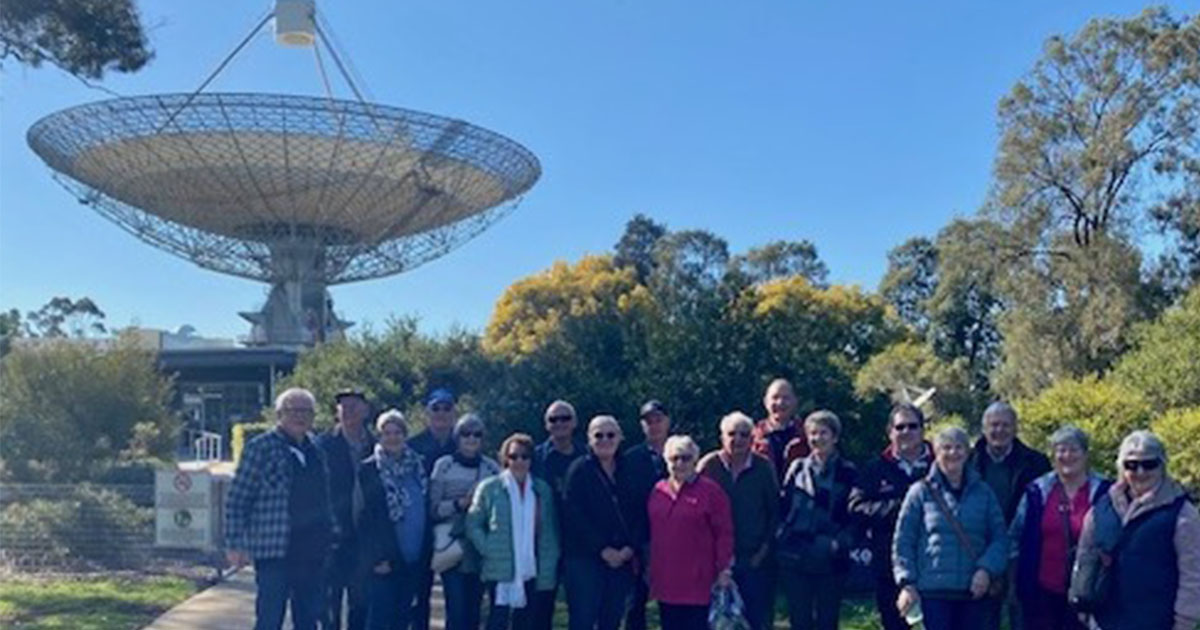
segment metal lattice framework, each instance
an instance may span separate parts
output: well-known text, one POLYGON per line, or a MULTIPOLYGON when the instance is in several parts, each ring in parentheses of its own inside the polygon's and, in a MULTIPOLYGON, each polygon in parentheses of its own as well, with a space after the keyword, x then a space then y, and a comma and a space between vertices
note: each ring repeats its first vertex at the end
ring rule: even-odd
POLYGON ((265 94, 203 93, 118 98, 68 109, 43 118, 28 131, 29 146, 56 172, 56 178, 81 200, 137 237, 212 270, 270 282, 296 279, 336 285, 405 271, 446 253, 505 215, 541 175, 537 157, 516 142, 466 122, 404 109, 328 98, 265 94))

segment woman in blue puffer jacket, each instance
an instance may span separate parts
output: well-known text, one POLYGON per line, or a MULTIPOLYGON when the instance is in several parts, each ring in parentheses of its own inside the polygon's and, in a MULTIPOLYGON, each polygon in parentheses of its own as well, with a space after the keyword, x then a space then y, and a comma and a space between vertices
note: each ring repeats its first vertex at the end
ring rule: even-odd
POLYGON ((910 608, 919 605, 926 630, 945 630, 986 627, 986 609, 983 601, 992 582, 1006 572, 1009 545, 1004 516, 994 493, 975 471, 965 468, 970 449, 967 433, 956 426, 941 431, 934 439, 935 463, 927 477, 910 488, 902 504, 892 548, 894 577, 901 590, 897 602, 900 611, 911 619, 910 608))

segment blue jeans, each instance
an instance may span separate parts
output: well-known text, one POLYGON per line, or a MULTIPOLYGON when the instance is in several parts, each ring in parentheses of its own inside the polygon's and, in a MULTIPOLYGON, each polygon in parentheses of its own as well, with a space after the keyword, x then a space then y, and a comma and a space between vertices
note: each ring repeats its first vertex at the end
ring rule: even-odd
POLYGON ((445 606, 445 630, 478 630, 480 623, 480 608, 483 591, 483 587, 478 574, 464 572, 457 568, 441 573, 445 606))
POLYGON ((413 572, 419 572, 415 590, 415 600, 412 606, 411 615, 411 630, 429 630, 430 624, 430 603, 434 574, 429 565, 427 557, 420 569, 414 564, 413 572))
POLYGON ((569 618, 568 630, 617 630, 626 609, 626 604, 633 588, 635 577, 628 565, 618 569, 612 569, 598 557, 593 558, 569 557, 565 563, 565 578, 569 618))
POLYGON ((733 577, 745 606, 745 616, 752 630, 765 630, 773 627, 774 607, 774 590, 773 569, 765 564, 753 568, 747 565, 740 566, 735 565, 733 569, 733 577))
POLYGON ((530 628, 537 613, 538 606, 542 604, 544 599, 537 596, 535 580, 525 581, 526 607, 514 609, 508 606, 501 606, 496 604, 496 582, 489 582, 487 586, 490 604, 486 630, 509 630, 510 626, 516 630, 525 630, 530 628))
POLYGON ((368 630, 404 630, 411 621, 412 606, 420 577, 420 572, 417 564, 394 564, 390 572, 383 575, 372 573, 368 579, 367 594, 369 604, 366 625, 368 630))
POLYGON ((340 548, 333 560, 327 579, 328 609, 324 630, 337 630, 342 627, 343 596, 345 598, 347 611, 346 630, 363 630, 365 626, 367 607, 365 588, 365 574, 360 573, 357 568, 357 548, 351 544, 340 548))
POLYGON ((920 599, 926 630, 944 630, 983 629, 988 618, 985 600, 925 598, 920 599))
POLYGON ((290 600, 294 630, 315 630, 325 601, 321 579, 322 571, 319 565, 301 566, 286 559, 255 560, 256 601, 255 606, 256 619, 255 630, 278 630, 282 627, 286 609, 290 600))

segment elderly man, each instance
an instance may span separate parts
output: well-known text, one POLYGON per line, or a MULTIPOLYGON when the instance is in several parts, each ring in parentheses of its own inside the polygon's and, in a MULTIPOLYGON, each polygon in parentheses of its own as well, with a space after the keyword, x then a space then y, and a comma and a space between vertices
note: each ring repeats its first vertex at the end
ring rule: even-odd
MULTIPOLYGON (((544 425, 549 437, 535 448, 532 465, 532 473, 547 483, 554 492, 555 504, 559 527, 559 540, 562 540, 564 515, 565 477, 570 465, 587 454, 587 446, 575 433, 577 418, 575 409, 571 403, 560 399, 549 404, 544 413, 544 425)), ((538 591, 538 596, 548 600, 535 607, 535 617, 532 622, 534 630, 550 630, 552 623, 553 602, 557 597, 558 585, 547 591, 538 591)), ((561 559, 556 574, 561 582, 564 571, 561 559)))
POLYGON ((765 393, 763 403, 768 413, 767 417, 761 420, 755 425, 752 440, 752 451, 767 458, 774 467, 777 479, 781 479, 791 461, 807 456, 809 451, 802 427, 802 421, 797 415, 798 402, 792 385, 786 379, 778 378, 770 383, 765 393))
MULTIPOLYGON (((656 483, 667 477, 667 466, 662 452, 671 430, 671 420, 663 403, 657 400, 649 400, 641 406, 639 416, 645 439, 643 443, 628 449, 625 459, 637 491, 642 498, 638 504, 644 511, 656 483)), ((644 574, 636 581, 625 623, 625 630, 646 630, 646 606, 649 594, 649 587, 644 574)), ((648 548, 639 551, 641 567, 648 567, 648 548)), ((643 515, 644 520, 649 515, 643 515)))
MULTIPOLYGON (((426 397, 426 428, 407 442, 407 447, 422 456, 426 479, 431 474, 434 463, 443 456, 454 454, 456 447, 452 434, 455 421, 456 400, 452 391, 446 388, 436 388, 426 397)), ((434 575, 427 562, 423 562, 421 575, 413 605, 411 626, 412 630, 428 630, 430 617, 430 600, 434 575)))
POLYGON ((926 476, 933 461, 932 447, 924 438, 925 420, 923 412, 914 405, 903 403, 893 407, 889 413, 885 428, 890 443, 880 456, 870 462, 861 472, 849 497, 849 511, 866 526, 873 572, 876 579, 875 589, 876 603, 884 630, 909 630, 894 604, 900 592, 894 581, 891 554, 892 541, 901 504, 910 486, 926 476))
POLYGON ((257 589, 255 630, 278 630, 282 626, 286 606, 290 600, 293 627, 297 630, 315 630, 323 609, 322 572, 336 529, 329 492, 327 468, 322 453, 309 438, 315 413, 315 399, 310 391, 292 387, 280 394, 275 401, 276 429, 249 440, 242 453, 226 504, 226 544, 229 563, 240 566, 253 559, 257 589))
POLYGON ((698 471, 718 483, 730 498, 733 510, 734 540, 733 578, 746 604, 746 618, 753 630, 763 630, 773 626, 774 568, 770 554, 772 540, 778 524, 779 487, 771 464, 764 458, 751 452, 751 437, 754 425, 750 417, 740 412, 733 412, 723 417, 719 424, 721 448, 706 455, 699 462, 698 471))
POLYGON ((340 531, 335 553, 327 575, 328 609, 325 623, 328 630, 342 629, 343 598, 347 609, 346 630, 361 630, 365 627, 367 607, 365 590, 365 576, 356 570, 358 557, 356 517, 361 505, 355 505, 354 497, 361 496, 357 491, 357 475, 360 463, 373 453, 375 440, 365 423, 370 411, 370 406, 362 389, 346 388, 335 394, 336 425, 316 439, 316 445, 323 452, 329 473, 329 484, 334 514, 340 531))
MULTIPOLYGON (((969 464, 993 491, 998 499, 1007 525, 1011 525, 1026 486, 1052 469, 1048 457, 1025 445, 1016 437, 1018 417, 1014 408, 1006 402, 997 401, 987 407, 982 418, 982 437, 975 444, 969 464)), ((1012 589, 1008 588, 1001 597, 992 599, 987 602, 989 628, 999 628, 1002 608, 1007 608, 1011 629, 1020 630, 1022 618, 1012 589)))

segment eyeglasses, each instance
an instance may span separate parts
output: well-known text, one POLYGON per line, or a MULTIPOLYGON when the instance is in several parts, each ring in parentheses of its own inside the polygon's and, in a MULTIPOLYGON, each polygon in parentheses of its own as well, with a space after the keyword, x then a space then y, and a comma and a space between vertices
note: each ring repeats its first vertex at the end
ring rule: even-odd
POLYGON ((310 407, 281 407, 279 411, 282 413, 297 415, 308 416, 315 415, 315 410, 310 407))
POLYGON ((900 424, 894 424, 893 427, 894 430, 899 433, 903 433, 909 431, 915 431, 920 429, 921 425, 918 423, 902 423, 900 424))
POLYGON ((507 455, 507 459, 510 461, 527 461, 531 459, 531 455, 526 452, 514 452, 507 455))
POLYGON ((690 454, 676 454, 668 458, 670 462, 683 463, 691 462, 694 458, 694 456, 690 454))
POLYGON ((726 436, 731 438, 736 437, 747 438, 751 436, 751 431, 729 431, 725 433, 726 436))
POLYGON ((436 412, 446 412, 452 410, 452 405, 448 403, 439 403, 430 406, 430 410, 436 412))
POLYGON ((556 415, 554 416, 550 416, 546 418, 546 421, 552 424, 565 423, 574 420, 574 416, 570 415, 556 415))
POLYGON ((459 434, 460 438, 483 438, 483 432, 479 431, 464 431, 459 434))
POLYGON ((593 433, 592 437, 597 440, 612 440, 618 437, 618 432, 597 432, 593 433))
POLYGON ((1146 460, 1125 460, 1122 464, 1123 469, 1130 472, 1134 472, 1140 469, 1147 472, 1157 470, 1160 466, 1162 462, 1158 459, 1150 459, 1146 460))

